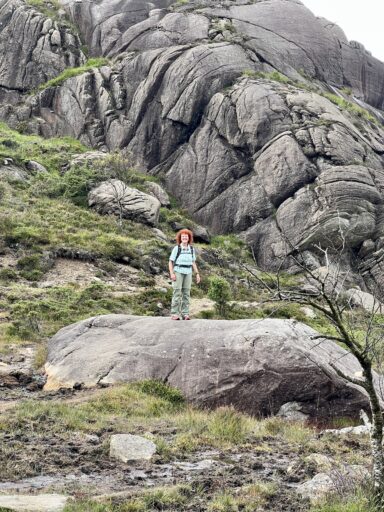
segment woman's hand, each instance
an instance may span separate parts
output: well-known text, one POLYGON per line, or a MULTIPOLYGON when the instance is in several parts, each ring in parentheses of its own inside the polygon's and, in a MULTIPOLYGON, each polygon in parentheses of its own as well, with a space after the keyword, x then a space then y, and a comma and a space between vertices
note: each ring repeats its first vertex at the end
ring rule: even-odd
POLYGON ((172 281, 176 281, 176 277, 175 273, 171 273, 170 276, 170 277, 172 281))
POLYGON ((196 275, 196 282, 198 285, 201 281, 200 275, 198 272, 196 275))

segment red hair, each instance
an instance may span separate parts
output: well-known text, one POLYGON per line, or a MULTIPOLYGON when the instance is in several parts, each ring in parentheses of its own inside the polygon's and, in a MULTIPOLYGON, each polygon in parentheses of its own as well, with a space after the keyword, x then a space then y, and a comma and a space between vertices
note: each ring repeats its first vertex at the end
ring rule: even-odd
POLYGON ((178 232, 176 235, 176 241, 179 246, 181 243, 181 235, 186 234, 187 234, 189 238, 188 243, 191 244, 193 243, 193 232, 188 229, 183 229, 179 231, 178 232))

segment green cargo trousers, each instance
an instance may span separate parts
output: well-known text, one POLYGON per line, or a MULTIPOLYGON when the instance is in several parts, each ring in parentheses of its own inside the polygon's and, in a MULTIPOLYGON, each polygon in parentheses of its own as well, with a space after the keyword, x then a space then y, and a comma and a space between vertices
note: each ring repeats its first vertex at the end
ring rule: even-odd
POLYGON ((171 308, 171 314, 174 315, 184 316, 189 314, 190 293, 192 282, 192 273, 186 274, 175 272, 176 277, 176 281, 172 281, 173 293, 171 308))

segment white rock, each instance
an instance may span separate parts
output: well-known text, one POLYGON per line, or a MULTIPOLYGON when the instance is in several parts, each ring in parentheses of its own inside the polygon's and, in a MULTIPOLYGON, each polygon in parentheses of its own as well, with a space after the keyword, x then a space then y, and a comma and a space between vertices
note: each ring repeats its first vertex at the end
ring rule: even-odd
POLYGON ((328 493, 334 490, 334 483, 331 477, 327 474, 323 473, 319 473, 310 480, 299 485, 295 490, 302 496, 309 499, 312 504, 319 502, 328 493))
POLYGON ((0 507, 19 512, 62 512, 69 497, 57 494, 42 494, 40 495, 0 495, 0 507))
POLYGON ((370 433, 370 427, 365 425, 359 425, 361 426, 351 427, 347 427, 340 429, 327 429, 322 431, 321 434, 332 434, 338 436, 348 435, 352 434, 357 435, 369 435, 370 433))
POLYGON ((316 318, 316 314, 311 307, 304 306, 300 308, 300 309, 307 318, 311 318, 312 319, 316 318))
POLYGON ((291 421, 303 421, 307 420, 309 416, 300 411, 302 407, 300 403, 296 402, 287 402, 281 406, 277 414, 279 416, 291 421))
POLYGON ((51 35, 50 41, 51 39, 51 45, 56 46, 61 46, 61 36, 59 31, 58 30, 54 30, 54 31, 51 35))
POLYGON ((351 305, 355 307, 360 307, 368 311, 376 314, 384 312, 384 305, 379 301, 371 294, 360 290, 356 288, 351 288, 345 293, 351 305))
POLYGON ((156 452, 156 447, 153 442, 140 436, 125 434, 111 435, 110 448, 110 457, 126 462, 137 460, 150 460, 156 452))

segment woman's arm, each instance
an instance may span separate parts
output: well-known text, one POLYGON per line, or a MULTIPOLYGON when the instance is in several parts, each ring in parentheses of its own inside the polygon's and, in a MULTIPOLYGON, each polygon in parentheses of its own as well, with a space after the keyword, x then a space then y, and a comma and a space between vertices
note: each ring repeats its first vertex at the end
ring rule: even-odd
POLYGON ((192 263, 193 271, 195 272, 196 276, 196 280, 197 284, 199 284, 201 280, 199 272, 197 266, 195 262, 192 263))
POLYGON ((172 282, 176 280, 176 276, 174 272, 174 262, 171 260, 169 260, 169 271, 172 282))

